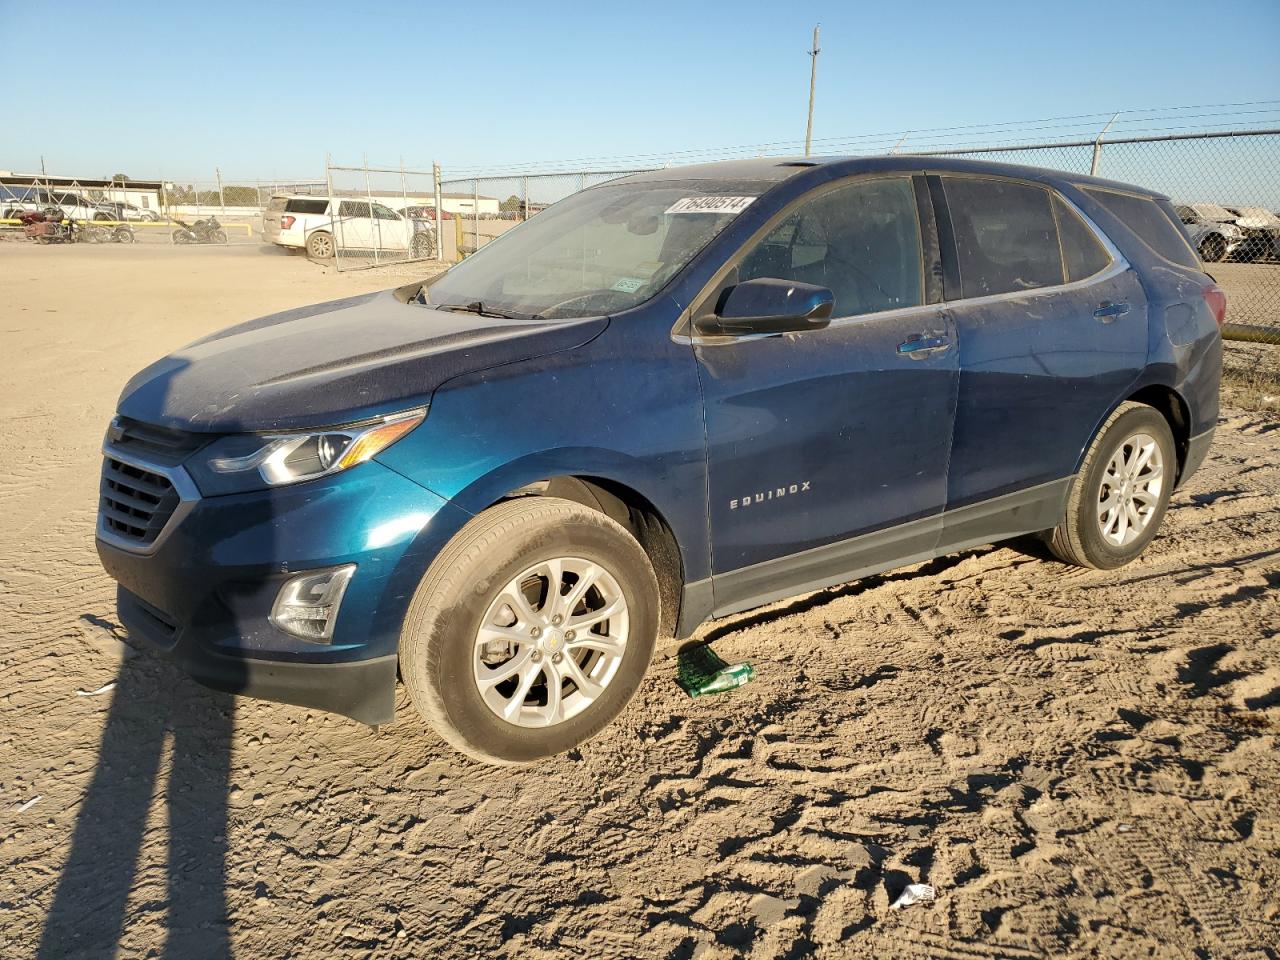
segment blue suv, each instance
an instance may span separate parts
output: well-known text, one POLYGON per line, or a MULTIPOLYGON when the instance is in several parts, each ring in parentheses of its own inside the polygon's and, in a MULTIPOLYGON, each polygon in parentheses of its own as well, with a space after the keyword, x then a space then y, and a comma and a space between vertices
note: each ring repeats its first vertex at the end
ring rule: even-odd
POLYGON ((1204 460, 1217 418, 1224 294, 1205 273, 1167 199, 1142 188, 1058 172, 961 160, 889 157, 814 161, 763 159, 670 169, 609 182, 564 199, 431 282, 271 315, 205 338, 144 369, 126 385, 105 441, 97 544, 104 567, 118 581, 121 622, 213 688, 341 713, 372 725, 391 721, 398 677, 420 713, 455 747, 487 762, 523 763, 568 749, 602 729, 633 697, 660 639, 687 638, 704 620, 980 544, 1039 533, 1063 562, 1108 569, 1133 561, 1155 535, 1171 494, 1204 460))

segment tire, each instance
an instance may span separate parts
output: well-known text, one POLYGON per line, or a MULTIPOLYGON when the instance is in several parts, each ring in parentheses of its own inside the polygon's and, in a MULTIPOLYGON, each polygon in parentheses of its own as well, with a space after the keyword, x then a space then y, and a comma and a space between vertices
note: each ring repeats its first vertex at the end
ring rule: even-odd
POLYGON ((1205 263, 1220 262, 1226 254, 1226 243, 1223 237, 1217 234, 1211 234, 1202 240, 1199 246, 1200 257, 1205 263))
POLYGON ((433 257, 435 253, 435 246, 433 237, 428 233, 419 233, 414 235, 411 244, 410 252, 412 257, 416 259, 427 259, 433 257))
POLYGON ((211 243, 222 244, 226 244, 228 240, 228 236, 225 230, 221 229, 216 229, 210 233, 209 238, 211 243))
POLYGON ((187 230, 183 229, 177 229, 173 231, 172 236, 173 243, 181 245, 188 244, 191 242, 191 237, 187 230))
POLYGON ((1152 407, 1128 401, 1115 410, 1097 434, 1071 487, 1065 519, 1048 537, 1049 548, 1062 562, 1098 569, 1114 569, 1129 563, 1138 557, 1154 537, 1164 516, 1179 466, 1173 436, 1165 417, 1152 407), (1126 465, 1140 468, 1132 480, 1124 481, 1126 465), (1104 513, 1105 500, 1120 505, 1104 513), (1155 448, 1147 457, 1145 469, 1141 467, 1146 449, 1155 448), (1126 490, 1137 490, 1131 501, 1124 496, 1126 490), (1142 520, 1140 529, 1130 519, 1136 516, 1142 520), (1125 502, 1132 503, 1132 513, 1124 509, 1125 502), (1114 471, 1118 461, 1122 469, 1114 471))
POLYGON ((308 238, 306 246, 308 256, 317 260, 330 260, 334 258, 335 248, 331 234, 324 231, 317 231, 308 238))
POLYGON ((638 688, 651 659, 659 625, 659 591, 654 571, 644 550, 625 528, 605 515, 573 502, 555 498, 529 497, 501 503, 473 518, 438 555, 419 584, 402 628, 399 649, 401 675, 417 712, 451 745, 475 759, 492 764, 522 764, 564 752, 594 736, 623 710, 638 688), (566 573, 558 576, 573 607, 567 620, 546 619, 553 608, 550 578, 534 573, 545 561, 562 562, 566 573), (581 602, 574 601, 568 573, 575 567, 599 571, 581 602), (623 612, 584 628, 575 641, 571 624, 595 609, 614 609, 620 598, 623 612), (501 631, 500 651, 494 655, 480 636, 482 625, 514 621, 485 631, 501 631), (605 627, 624 641, 609 654, 593 651, 605 627), (481 672, 502 675, 520 660, 526 666, 482 692, 481 672), (523 613, 513 612, 520 604, 503 602, 517 582, 524 585, 523 613), (574 683, 569 664, 597 690, 594 694, 574 683), (500 702, 515 704, 515 720, 502 718, 500 702), (541 726, 544 712, 552 712, 556 722, 541 726), (559 695, 552 706, 551 681, 554 675, 559 695), (544 623, 545 633, 530 627, 544 623))
POLYGON ((115 229, 113 236, 115 242, 129 244, 136 242, 135 235, 132 230, 124 226, 120 226, 115 229))

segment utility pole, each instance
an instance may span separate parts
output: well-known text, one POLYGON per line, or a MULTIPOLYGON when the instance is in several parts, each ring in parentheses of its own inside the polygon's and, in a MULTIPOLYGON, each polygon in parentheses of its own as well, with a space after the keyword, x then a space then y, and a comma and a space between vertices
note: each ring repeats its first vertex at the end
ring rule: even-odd
POLYGON ((811 57, 811 74, 809 92, 808 115, 806 131, 804 156, 808 157, 811 153, 814 102, 815 94, 817 57, 820 52, 819 41, 820 25, 815 25, 813 36, 813 45, 809 53, 811 57))

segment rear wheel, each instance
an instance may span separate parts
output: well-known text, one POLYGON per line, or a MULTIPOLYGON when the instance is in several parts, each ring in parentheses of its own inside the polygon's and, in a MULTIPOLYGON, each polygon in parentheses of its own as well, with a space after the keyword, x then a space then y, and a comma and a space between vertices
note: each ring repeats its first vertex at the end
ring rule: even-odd
POLYGON ((188 231, 184 229, 177 229, 173 231, 172 236, 173 243, 178 244, 189 244, 191 241, 191 237, 188 231))
POLYGON ((450 744, 480 761, 502 764, 525 763, 566 751, 597 733, 628 704, 648 667, 656 641, 659 607, 658 584, 646 553, 628 531, 609 517, 576 503, 553 498, 524 498, 495 506, 471 520, 439 555, 417 588, 400 639, 400 671, 415 707, 450 744))
POLYGON ((328 260, 334 257, 335 248, 331 234, 321 231, 312 234, 307 241, 307 253, 311 258, 319 260, 328 260))
POLYGON ((1203 239, 1199 246, 1200 257, 1205 262, 1218 262, 1222 260, 1226 252, 1226 244, 1224 238, 1216 234, 1211 234, 1203 239))
POLYGON ((1154 537, 1167 507, 1178 468, 1172 431, 1161 413, 1144 404, 1124 403, 1110 417, 1098 433, 1073 484, 1064 521, 1050 533, 1049 548, 1063 562, 1100 569, 1111 569, 1125 565, 1140 555, 1154 537))

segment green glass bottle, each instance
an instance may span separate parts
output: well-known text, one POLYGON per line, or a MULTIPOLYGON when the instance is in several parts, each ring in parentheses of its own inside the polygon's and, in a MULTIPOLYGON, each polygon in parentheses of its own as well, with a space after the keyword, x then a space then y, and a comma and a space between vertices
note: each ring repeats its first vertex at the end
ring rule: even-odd
POLYGON ((677 671, 677 682, 688 695, 694 698, 705 695, 723 692, 742 686, 754 677, 754 669, 750 663, 745 662, 729 665, 706 645, 685 650, 679 655, 677 671))

